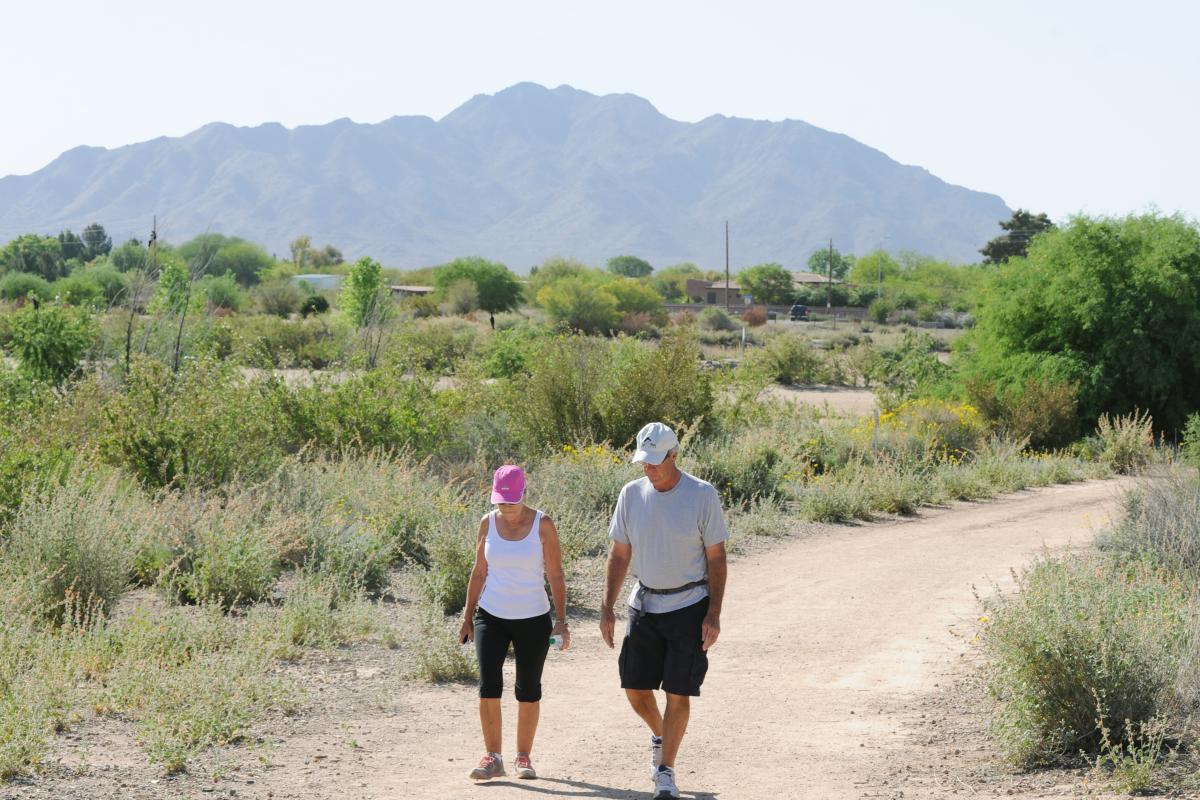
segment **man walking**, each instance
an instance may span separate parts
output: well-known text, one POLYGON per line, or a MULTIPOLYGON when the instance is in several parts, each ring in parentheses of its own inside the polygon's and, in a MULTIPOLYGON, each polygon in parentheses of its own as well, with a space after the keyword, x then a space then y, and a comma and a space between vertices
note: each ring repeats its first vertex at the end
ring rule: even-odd
POLYGON ((619 658, 620 679, 632 707, 650 728, 655 800, 669 800, 680 796, 675 780, 675 759, 688 724, 691 697, 698 696, 708 665, 707 652, 718 638, 727 571, 725 545, 728 535, 715 487, 677 468, 678 440, 672 429, 657 421, 644 426, 637 435, 633 462, 642 464, 645 476, 622 487, 608 532, 612 541, 607 567, 605 595, 600 612, 600 634, 610 648, 614 646, 615 616, 613 608, 630 565, 638 579, 629 598, 629 619, 619 658), (661 713, 655 692, 661 687, 667 699, 661 713))

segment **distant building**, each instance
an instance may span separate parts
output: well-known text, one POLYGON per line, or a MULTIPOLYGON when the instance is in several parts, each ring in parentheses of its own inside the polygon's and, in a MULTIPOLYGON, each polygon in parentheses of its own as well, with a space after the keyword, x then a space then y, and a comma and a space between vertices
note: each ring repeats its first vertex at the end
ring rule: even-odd
POLYGON ((394 298, 402 298, 416 296, 423 296, 428 295, 434 292, 434 287, 418 285, 391 285, 390 288, 391 293, 394 298))
MULTIPOLYGON (((728 294, 729 305, 746 305, 753 301, 746 299, 742 289, 735 282, 717 281, 710 281, 699 279, 687 279, 685 289, 689 302, 722 306, 726 306, 726 298, 728 294)), ((800 288, 825 285, 829 283, 828 278, 820 274, 811 272, 792 272, 793 286, 800 288)), ((834 278, 832 284, 844 284, 842 280, 834 278)))

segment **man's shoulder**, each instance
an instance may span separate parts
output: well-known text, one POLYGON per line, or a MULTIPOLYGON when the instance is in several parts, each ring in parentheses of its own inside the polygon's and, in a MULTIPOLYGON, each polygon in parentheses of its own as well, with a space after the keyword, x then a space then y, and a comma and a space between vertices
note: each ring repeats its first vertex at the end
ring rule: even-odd
POLYGON ((643 477, 632 480, 626 483, 621 490, 621 495, 641 495, 645 493, 646 488, 650 485, 648 477, 643 477))
POLYGON ((682 476, 680 481, 686 481, 691 491, 702 493, 711 493, 714 495, 718 495, 716 488, 709 482, 687 472, 681 470, 682 476))

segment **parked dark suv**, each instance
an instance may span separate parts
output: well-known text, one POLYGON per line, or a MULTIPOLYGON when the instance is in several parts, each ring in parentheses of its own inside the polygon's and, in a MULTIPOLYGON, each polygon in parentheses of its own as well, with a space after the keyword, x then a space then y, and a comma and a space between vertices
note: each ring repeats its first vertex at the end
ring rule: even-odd
POLYGON ((805 305, 796 304, 791 307, 790 312, 790 319, 793 321, 808 321, 808 307, 805 305))

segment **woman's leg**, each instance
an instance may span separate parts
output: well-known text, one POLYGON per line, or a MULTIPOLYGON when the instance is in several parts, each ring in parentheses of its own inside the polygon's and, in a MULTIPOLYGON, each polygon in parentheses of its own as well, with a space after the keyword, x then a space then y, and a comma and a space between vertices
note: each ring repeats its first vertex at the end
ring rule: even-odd
POLYGON ((517 753, 531 754, 540 714, 540 700, 542 695, 541 678, 545 661, 549 648, 549 640, 552 624, 549 613, 542 616, 520 621, 513 626, 513 642, 516 664, 515 692, 518 703, 517 753))
POLYGON ((488 753, 502 753, 502 722, 501 699, 503 688, 503 663, 509 647, 510 637, 505 623, 481 609, 477 609, 474 619, 475 644, 480 676, 479 683, 480 706, 479 713, 485 748, 488 753))

